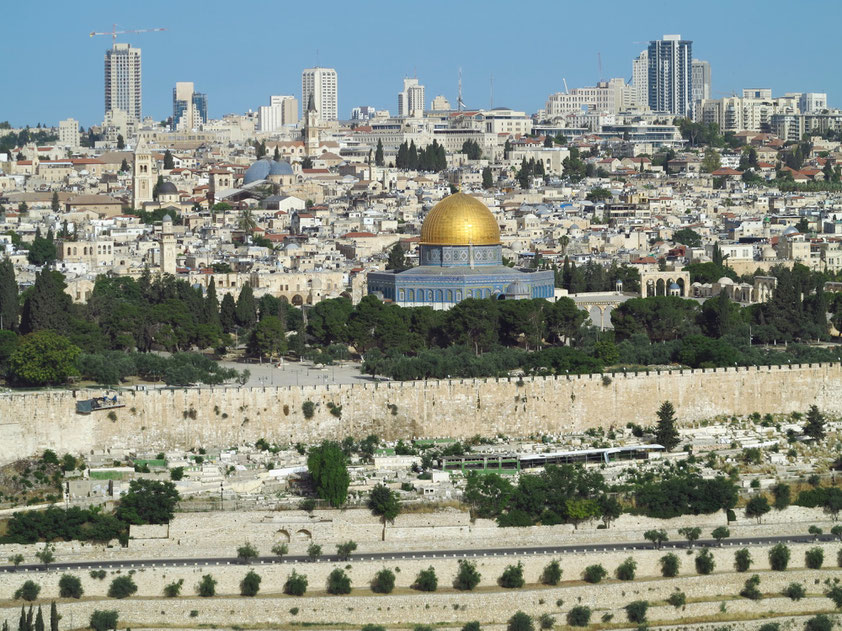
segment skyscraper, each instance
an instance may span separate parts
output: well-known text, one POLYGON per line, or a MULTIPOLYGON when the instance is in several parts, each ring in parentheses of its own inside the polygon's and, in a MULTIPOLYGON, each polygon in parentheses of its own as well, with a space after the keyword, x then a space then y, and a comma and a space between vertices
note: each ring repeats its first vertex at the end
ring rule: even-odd
POLYGON ((279 130, 285 125, 294 125, 299 121, 298 112, 298 101, 292 95, 272 95, 268 106, 261 106, 258 111, 258 130, 262 132, 274 132, 279 130))
POLYGON ((338 120, 338 99, 337 76, 336 69, 315 67, 302 71, 302 105, 306 108, 312 94, 319 119, 325 121, 338 120))
POLYGON ((208 118, 207 111, 207 94, 195 92, 193 82, 177 82, 173 92, 173 116, 172 129, 177 130, 193 130, 203 123, 207 123, 208 118))
POLYGON ((112 48, 105 52, 105 113, 117 109, 125 111, 130 121, 140 122, 142 115, 141 51, 141 49, 132 47, 126 43, 114 43, 112 48))
POLYGON ((695 59, 692 62, 692 89, 694 106, 696 106, 700 101, 711 98, 711 67, 709 62, 695 59))
POLYGON ((693 108, 692 41, 682 40, 680 35, 664 35, 662 40, 650 41, 648 49, 648 103, 651 110, 686 117, 692 117, 693 108))
POLYGON ((644 50, 633 61, 632 83, 634 90, 634 98, 636 105, 644 107, 648 106, 648 50, 644 50))
POLYGON ((407 77, 403 81, 403 91, 398 93, 398 116, 423 116, 425 98, 425 87, 419 83, 417 78, 408 79, 407 77))

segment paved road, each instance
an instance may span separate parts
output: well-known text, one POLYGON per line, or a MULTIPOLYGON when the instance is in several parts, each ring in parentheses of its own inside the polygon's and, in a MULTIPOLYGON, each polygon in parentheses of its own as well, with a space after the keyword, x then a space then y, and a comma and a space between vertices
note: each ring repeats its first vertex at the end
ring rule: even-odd
MULTIPOLYGON (((405 560, 512 556, 643 550, 652 550, 656 547, 648 542, 628 542, 622 543, 549 546, 418 551, 352 554, 347 560, 336 555, 324 555, 313 561, 306 556, 262 557, 252 560, 251 565, 270 564, 290 564, 306 562, 369 561, 386 560, 405 560)), ((207 558, 180 558, 133 560, 62 562, 56 562, 46 566, 39 564, 0 567, 0 572, 8 573, 53 570, 82 570, 154 567, 232 565, 242 563, 233 557, 211 557, 207 558)), ((722 547, 754 546, 789 543, 833 542, 835 538, 827 535, 816 538, 809 535, 726 539, 722 547)), ((687 540, 664 543, 661 550, 684 549, 691 547, 687 540)), ((692 547, 719 547, 714 539, 696 541, 692 547)))

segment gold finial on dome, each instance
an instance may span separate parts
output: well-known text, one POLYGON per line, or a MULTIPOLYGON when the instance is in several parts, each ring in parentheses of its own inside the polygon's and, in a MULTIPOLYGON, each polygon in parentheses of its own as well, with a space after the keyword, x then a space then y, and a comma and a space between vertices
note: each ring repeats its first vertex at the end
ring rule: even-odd
POLYGON ((443 199, 434 206, 427 215, 422 225, 420 241, 422 245, 497 245, 501 244, 499 226, 491 211, 481 202, 475 198, 462 193, 455 193, 443 199))

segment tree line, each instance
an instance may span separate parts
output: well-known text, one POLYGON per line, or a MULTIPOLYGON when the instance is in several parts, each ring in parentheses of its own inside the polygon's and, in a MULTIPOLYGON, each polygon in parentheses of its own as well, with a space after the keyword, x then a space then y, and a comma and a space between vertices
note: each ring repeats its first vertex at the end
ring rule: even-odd
POLYGON ((439 144, 435 139, 432 144, 418 150, 413 139, 408 145, 406 141, 400 145, 396 156, 395 167, 399 169, 418 170, 423 171, 438 172, 447 168, 446 152, 444 146, 439 144))

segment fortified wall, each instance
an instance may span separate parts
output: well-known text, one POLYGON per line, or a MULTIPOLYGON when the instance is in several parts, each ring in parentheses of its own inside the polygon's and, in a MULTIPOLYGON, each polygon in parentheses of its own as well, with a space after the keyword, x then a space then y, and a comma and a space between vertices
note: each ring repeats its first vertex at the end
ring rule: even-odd
POLYGON ((687 422, 720 415, 805 411, 812 403, 831 413, 842 414, 842 363, 760 367, 751 367, 526 378, 384 382, 366 384, 250 388, 239 387, 127 390, 120 395, 125 405, 110 415, 105 410, 82 416, 75 411, 75 401, 98 395, 103 391, 54 391, 0 394, 0 464, 50 448, 59 452, 81 453, 118 448, 154 451, 195 447, 224 448, 263 438, 280 443, 306 443, 374 433, 387 440, 421 437, 520 436, 577 432, 593 427, 623 426, 628 422, 651 424, 662 401, 673 401, 680 421, 687 422), (310 400, 315 406, 312 418, 306 418, 301 405, 310 400))

